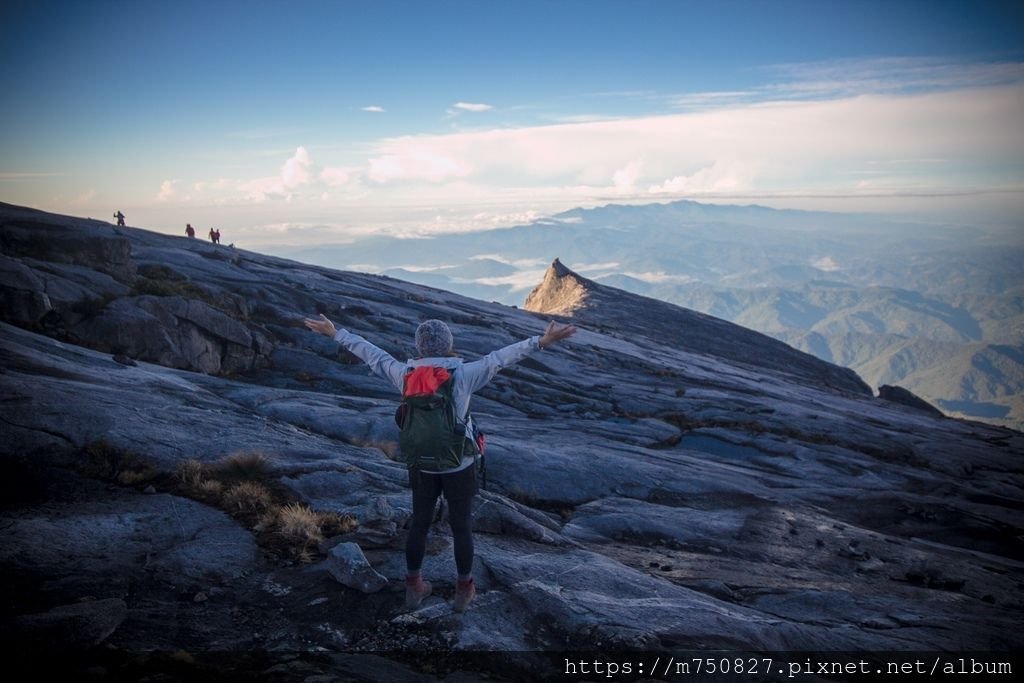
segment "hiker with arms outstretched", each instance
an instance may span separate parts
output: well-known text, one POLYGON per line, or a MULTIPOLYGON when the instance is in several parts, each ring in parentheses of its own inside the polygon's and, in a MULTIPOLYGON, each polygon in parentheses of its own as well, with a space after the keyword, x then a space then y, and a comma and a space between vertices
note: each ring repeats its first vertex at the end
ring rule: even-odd
POLYGON ((406 542, 406 606, 414 609, 431 591, 431 584, 422 579, 421 572, 427 536, 438 498, 443 493, 448 504, 457 576, 453 610, 463 612, 476 594, 472 570, 474 549, 471 531, 472 500, 478 489, 473 445, 477 443, 478 432, 469 413, 470 396, 485 386, 502 369, 518 362, 528 355, 572 336, 576 331, 575 326, 549 323, 545 332, 497 350, 476 361, 464 362, 453 354, 453 338, 449 327, 441 320, 428 320, 419 325, 415 333, 416 358, 404 363, 359 336, 344 329, 339 329, 322 313, 318 319, 305 319, 304 323, 310 330, 331 337, 367 364, 374 373, 387 379, 402 392, 404 401, 397 417, 401 421, 400 446, 408 467, 413 506, 412 518, 406 542), (455 424, 446 437, 443 430, 448 421, 439 406, 451 406, 455 424), (422 435, 431 435, 428 442, 423 442, 422 435))

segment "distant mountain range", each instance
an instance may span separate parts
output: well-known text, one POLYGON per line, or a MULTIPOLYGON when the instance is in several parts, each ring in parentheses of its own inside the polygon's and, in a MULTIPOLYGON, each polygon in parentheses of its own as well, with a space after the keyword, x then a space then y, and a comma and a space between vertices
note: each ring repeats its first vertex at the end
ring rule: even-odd
POLYGON ((497 230, 417 239, 372 238, 341 246, 277 250, 282 255, 335 268, 365 270, 511 305, 520 305, 555 256, 579 274, 598 282, 707 313, 773 336, 820 358, 850 367, 872 386, 898 383, 949 413, 1024 429, 1024 239, 1015 234, 961 225, 897 221, 872 215, 780 210, 756 206, 721 206, 682 201, 666 204, 576 209, 526 225, 497 230))

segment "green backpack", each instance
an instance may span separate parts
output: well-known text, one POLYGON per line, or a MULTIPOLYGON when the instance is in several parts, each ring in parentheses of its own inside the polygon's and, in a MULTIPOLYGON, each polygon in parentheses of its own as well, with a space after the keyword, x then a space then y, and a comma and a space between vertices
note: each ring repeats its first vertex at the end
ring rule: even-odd
POLYGON ((432 471, 441 471, 455 468, 460 465, 467 445, 466 428, 456 417, 453 397, 454 375, 444 368, 431 366, 418 366, 407 370, 404 380, 403 401, 396 414, 396 421, 399 427, 399 447, 408 467, 432 471))

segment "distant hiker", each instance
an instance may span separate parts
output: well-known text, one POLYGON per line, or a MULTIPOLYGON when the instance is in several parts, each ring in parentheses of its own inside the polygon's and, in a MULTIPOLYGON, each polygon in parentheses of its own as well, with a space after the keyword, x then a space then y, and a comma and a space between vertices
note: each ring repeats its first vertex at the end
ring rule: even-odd
POLYGON ((119 210, 113 215, 117 220, 117 226, 121 227, 125 227, 125 215, 119 210))
POLYGON ((188 238, 194 238, 195 236, 195 231, 193 227, 191 224, 187 224, 186 229, 186 233, 188 238))
POLYGON ((216 238, 215 233, 213 228, 211 226, 209 233, 209 238, 211 242, 212 243, 216 244, 216 238))
POLYGON ((448 504, 457 576, 453 610, 463 612, 476 593, 472 572, 474 550, 471 529, 472 500, 478 489, 473 448, 480 446, 478 431, 469 413, 470 396, 482 388, 502 369, 518 362, 529 354, 571 337, 577 331, 574 326, 549 323, 545 332, 497 350, 478 360, 465 363, 452 353, 453 339, 449 326, 439 320, 426 320, 415 331, 416 358, 403 363, 361 337, 344 329, 337 329, 322 313, 318 319, 305 319, 304 323, 310 330, 331 337, 367 364, 373 372, 388 380, 400 391, 405 399, 395 418, 401 421, 400 446, 408 467, 413 507, 412 518, 406 542, 406 606, 412 609, 431 593, 431 584, 421 578, 421 569, 429 529, 438 498, 443 493, 448 504), (437 434, 438 425, 447 425, 447 440, 434 436, 429 443, 421 438, 423 434, 437 434))
POLYGON ((216 244, 220 244, 221 235, 219 229, 218 229, 214 231, 214 241, 216 244))

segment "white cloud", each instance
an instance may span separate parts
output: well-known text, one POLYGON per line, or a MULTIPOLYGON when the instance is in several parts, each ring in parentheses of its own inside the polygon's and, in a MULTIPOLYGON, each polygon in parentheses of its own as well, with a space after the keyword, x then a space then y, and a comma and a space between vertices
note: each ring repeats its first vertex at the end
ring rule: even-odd
POLYGON ((924 182, 969 186, 971 170, 980 162, 1014 164, 1024 155, 1024 140, 1018 122, 1024 119, 1024 89, 1020 85, 963 92, 944 92, 910 95, 874 95, 822 101, 772 102, 724 109, 586 123, 496 129, 387 139, 378 144, 380 155, 371 160, 371 176, 380 183, 392 179, 445 181, 444 190, 456 179, 470 181, 479 194, 503 201, 534 197, 523 209, 538 209, 538 199, 562 198, 569 206, 605 197, 620 197, 631 184, 638 189, 635 198, 691 192, 728 194, 755 193, 764 194, 825 191, 840 193, 853 191, 848 172, 851 165, 898 159, 948 159, 951 163, 935 165, 934 176, 921 176, 924 182))
POLYGON ((366 106, 360 109, 365 112, 376 113, 383 113, 386 111, 383 107, 376 105, 366 106))
POLYGON ((354 177, 354 169, 339 167, 326 167, 321 170, 319 177, 323 183, 331 187, 336 187, 348 184, 354 177))
POLYGON ((757 97, 757 91, 724 91, 720 92, 703 92, 680 95, 670 97, 670 104, 679 109, 697 109, 720 108, 737 105, 749 102, 757 97))
POLYGON ((492 286, 510 286, 510 292, 523 291, 536 287, 543 279, 546 269, 539 270, 523 270, 507 276, 488 278, 479 278, 466 281, 483 285, 492 286))
POLYGON ((668 194, 687 195, 728 192, 750 186, 754 176, 743 164, 723 162, 716 162, 711 165, 700 169, 689 175, 680 175, 667 179, 660 184, 649 187, 647 191, 651 195, 668 194))
POLYGON ((622 192, 630 192, 634 191, 637 181, 640 176, 641 167, 639 161, 631 161, 623 167, 615 171, 612 178, 613 184, 616 189, 622 192))
POLYGON ((420 265, 401 265, 396 267, 411 272, 434 272, 453 269, 457 268, 457 265, 422 266, 420 265))
POLYGON ((198 193, 213 192, 221 192, 231 189, 237 185, 237 181, 233 181, 227 178, 218 178, 217 180, 209 181, 200 181, 193 183, 192 187, 194 191, 198 193))
POLYGON ((485 211, 474 214, 471 219, 478 229, 490 229, 500 227, 505 227, 529 224, 540 218, 540 214, 535 211, 516 211, 504 213, 498 213, 485 211))
POLYGON ((268 199, 284 199, 286 194, 282 180, 279 176, 272 176, 243 181, 239 183, 238 188, 242 199, 250 201, 262 202, 268 199))
POLYGON ((1024 62, 960 62, 931 57, 881 57, 864 59, 841 59, 826 61, 771 65, 764 68, 776 77, 777 81, 759 89, 756 94, 762 99, 769 97, 838 97, 888 93, 904 93, 914 90, 939 90, 977 88, 1018 83, 1024 78, 1024 62))
POLYGON ((410 146, 399 143, 397 152, 369 159, 368 178, 378 183, 387 183, 393 181, 424 181, 436 183, 455 178, 466 177, 470 172, 470 166, 456 157, 440 153, 430 146, 417 147, 414 141, 410 146))
POLYGON ((833 272, 841 269, 840 267, 834 259, 830 256, 827 256, 814 260, 811 265, 817 269, 827 272, 833 272))
POLYGON ((9 182, 32 181, 46 178, 57 177, 61 177, 67 174, 59 172, 0 172, 0 182, 9 182))
POLYGON ((683 274, 667 274, 663 271, 659 271, 653 272, 650 271, 646 272, 623 272, 622 275, 653 284, 662 283, 673 283, 684 284, 698 281, 697 278, 683 274))
POLYGON ((175 179, 173 180, 166 180, 161 183, 161 186, 156 198, 157 201, 166 201, 172 199, 176 194, 176 189, 175 185, 181 181, 175 179))
MULTIPOLYGON (((789 99, 788 91, 772 102, 729 104, 736 92, 706 99, 727 103, 714 109, 698 108, 665 115, 531 126, 503 127, 379 139, 365 148, 305 146, 277 152, 273 163, 258 177, 191 181, 171 186, 179 200, 187 188, 208 204, 229 207, 291 197, 292 204, 260 205, 257 221, 294 220, 306 210, 310 221, 322 220, 322 212, 344 207, 348 234, 361 229, 405 236, 474 230, 530 222, 576 206, 693 196, 705 201, 754 201, 768 205, 866 211, 911 196, 973 195, 995 189, 1019 202, 1024 181, 1019 161, 1024 157, 1024 81, 981 88, 905 93, 893 92, 828 99, 789 99), (324 153, 325 168, 315 164, 311 148, 318 158, 324 153), (847 198, 883 197, 887 200, 863 199, 853 205, 847 198)), ((991 69, 990 81, 1014 69, 991 69)), ((980 197, 967 200, 981 206, 987 200, 980 197)))
POLYGON ((570 263, 569 268, 580 273, 587 272, 611 270, 618 268, 621 265, 617 262, 607 262, 603 263, 595 263, 591 264, 585 263, 570 263))
POLYGON ((84 191, 71 200, 71 203, 78 205, 87 204, 97 197, 97 192, 93 189, 89 189, 84 191))
POLYGON ((500 254, 481 254, 470 257, 470 260, 491 260, 521 269, 526 268, 534 268, 537 266, 544 266, 548 264, 548 260, 541 258, 521 259, 511 260, 500 254))
POLYGON ((493 106, 488 104, 480 103, 457 102, 453 106, 455 109, 472 112, 482 112, 492 110, 493 106))
POLYGON ((312 162, 308 152, 305 147, 301 146, 296 149, 295 154, 285 162, 281 170, 281 179, 285 187, 290 189, 305 185, 310 182, 312 171, 312 162))

